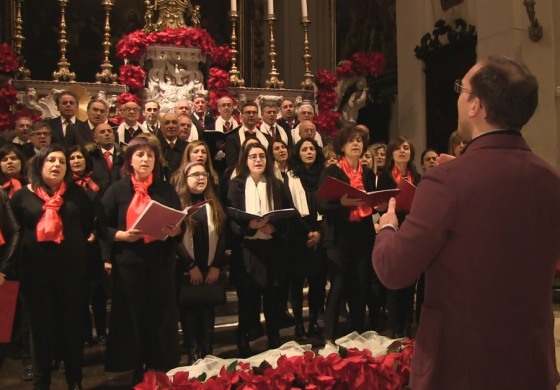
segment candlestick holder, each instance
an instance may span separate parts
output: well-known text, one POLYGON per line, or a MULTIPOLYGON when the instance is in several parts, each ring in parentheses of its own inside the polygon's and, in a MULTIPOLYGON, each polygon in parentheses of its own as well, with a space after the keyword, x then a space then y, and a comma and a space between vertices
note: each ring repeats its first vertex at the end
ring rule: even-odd
POLYGON ((268 23, 270 28, 270 49, 269 56, 271 64, 271 69, 269 73, 269 78, 265 81, 267 88, 283 88, 284 84, 284 81, 280 80, 279 76, 280 76, 275 66, 277 53, 275 51, 274 26, 276 19, 273 14, 269 14, 267 18, 268 23))
POLYGON ((58 0, 60 7, 61 12, 60 31, 59 38, 58 42, 60 46, 61 57, 58 63, 58 71, 53 71, 53 81, 60 81, 75 82, 76 76, 74 72, 70 71, 70 64, 66 57, 66 48, 68 43, 66 31, 65 12, 67 4, 69 0, 58 0))
POLYGON ((110 40, 110 34, 111 30, 110 23, 110 15, 114 0, 103 0, 103 5, 105 9, 105 15, 104 38, 103 46, 104 48, 104 60, 101 65, 101 72, 97 73, 95 78, 97 83, 109 83, 116 84, 117 80, 117 75, 112 72, 113 67, 109 59, 111 43, 110 40))
POLYGON ((232 63, 230 73, 230 82, 232 87, 243 87, 245 84, 245 82, 241 76, 241 74, 237 67, 237 59, 239 53, 237 49, 237 33, 236 31, 239 18, 237 11, 230 11, 229 15, 232 24, 231 43, 231 47, 232 57, 231 61, 232 63))
POLYGON ((303 60, 304 60, 305 71, 301 85, 302 89, 309 90, 313 90, 315 85, 313 81, 314 76, 310 69, 310 65, 312 57, 310 53, 309 47, 308 30, 311 23, 309 17, 301 17, 301 24, 303 28, 304 38, 303 46, 304 48, 303 60))
POLYGON ((16 17, 14 27, 14 34, 13 38, 14 46, 15 51, 20 61, 20 66, 17 73, 17 78, 26 79, 30 79, 30 71, 25 67, 23 58, 22 53, 22 45, 25 38, 23 35, 23 20, 21 14, 21 10, 22 4, 24 0, 18 0, 16 7, 16 17))

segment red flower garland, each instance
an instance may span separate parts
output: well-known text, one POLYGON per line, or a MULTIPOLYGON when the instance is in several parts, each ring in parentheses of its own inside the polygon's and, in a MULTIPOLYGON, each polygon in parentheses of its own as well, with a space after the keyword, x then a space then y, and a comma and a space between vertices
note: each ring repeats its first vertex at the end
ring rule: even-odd
MULTIPOLYGON (((17 93, 12 84, 8 81, 2 83, 0 90, 0 130, 10 130, 14 128, 15 120, 15 116, 12 111, 12 107, 17 103, 17 93)), ((20 65, 16 55, 11 46, 6 43, 2 43, 0 46, 0 75, 3 75, 2 80, 10 80, 13 75, 18 69, 20 65)))
POLYGON ((321 133, 331 135, 335 133, 338 129, 336 125, 340 117, 340 113, 335 111, 338 104, 338 96, 334 89, 335 89, 340 79, 356 76, 377 75, 384 71, 386 63, 384 55, 376 52, 357 52, 352 55, 352 59, 342 60, 336 68, 336 75, 329 71, 325 70, 321 70, 317 72, 316 81, 318 89, 316 93, 316 97, 319 109, 319 113, 314 119, 317 129, 321 133))
MULTIPOLYGON (((217 109, 217 100, 223 96, 230 96, 228 89, 230 87, 229 72, 223 70, 231 61, 232 56, 231 49, 228 45, 217 46, 214 40, 204 28, 183 27, 174 29, 167 28, 147 34, 141 30, 135 31, 123 37, 116 45, 116 55, 120 58, 134 61, 138 61, 146 52, 149 45, 169 45, 181 47, 196 47, 200 49, 203 55, 210 55, 211 60, 217 67, 210 68, 209 73, 208 87, 210 91, 209 102, 213 108, 217 109)), ((144 85, 145 73, 139 66, 123 65, 120 69, 119 82, 128 86, 130 91, 139 93, 144 85)), ((130 96, 121 97, 122 93, 118 100, 128 101, 130 96)))
POLYGON ((135 386, 134 390, 185 389, 209 390, 232 389, 257 389, 261 390, 286 389, 310 389, 317 390, 354 389, 373 390, 378 389, 399 390, 408 384, 413 350, 413 340, 402 343, 405 348, 401 351, 374 358, 369 350, 341 349, 340 354, 333 353, 325 357, 308 350, 302 355, 290 357, 282 356, 277 360, 277 369, 264 362, 258 367, 251 367, 246 363, 236 362, 229 367, 223 367, 217 376, 207 379, 204 374, 198 378, 190 378, 188 372, 177 372, 171 380, 163 373, 150 371, 145 374, 143 382, 135 386))
POLYGON ((137 96, 137 95, 127 92, 120 94, 117 99, 119 103, 120 107, 121 106, 129 102, 134 102, 138 104, 140 106, 142 106, 142 99, 137 96))
POLYGON ((9 111, 12 105, 16 104, 17 100, 17 91, 10 82, 4 82, 0 91, 0 111, 9 111))
POLYGON ((2 43, 0 46, 0 74, 11 74, 16 71, 20 66, 19 62, 15 53, 12 49, 11 46, 6 43, 2 43))
POLYGON ((332 72, 325 70, 321 70, 317 72, 316 80, 318 89, 316 94, 319 111, 318 115, 315 115, 314 122, 319 133, 327 135, 334 135, 338 129, 337 124, 340 114, 334 110, 337 105, 338 94, 334 90, 338 82, 337 78, 332 72))
POLYGON ((146 75, 146 73, 141 67, 134 65, 122 65, 119 69, 119 82, 126 85, 130 91, 139 91, 143 88, 146 75))

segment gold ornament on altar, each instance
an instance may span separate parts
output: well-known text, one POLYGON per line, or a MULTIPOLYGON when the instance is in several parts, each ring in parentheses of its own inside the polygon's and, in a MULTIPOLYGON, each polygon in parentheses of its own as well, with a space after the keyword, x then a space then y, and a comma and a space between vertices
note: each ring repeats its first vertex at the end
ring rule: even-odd
POLYGON ((154 0, 153 5, 151 0, 145 0, 146 8, 144 31, 148 33, 165 28, 173 29, 187 26, 184 19, 184 14, 187 9, 189 13, 193 27, 200 27, 201 15, 200 6, 193 6, 190 0, 154 0), (153 16, 156 11, 158 12, 158 19, 156 23, 153 23, 153 16))
POLYGON ((66 28, 66 19, 65 17, 66 9, 69 0, 58 0, 59 5, 61 14, 59 39, 58 42, 60 46, 60 53, 61 55, 58 64, 58 70, 53 72, 53 81, 58 81, 75 82, 76 74, 70 70, 70 64, 66 57, 67 46, 68 44, 66 28))
POLYGON ((105 9, 105 15, 104 38, 103 46, 104 48, 104 60, 101 66, 101 72, 97 73, 95 77, 97 83, 111 83, 116 84, 117 80, 117 75, 112 72, 113 67, 109 59, 111 43, 110 40, 110 34, 111 30, 110 23, 110 13, 113 6, 113 0, 103 0, 103 5, 105 9))

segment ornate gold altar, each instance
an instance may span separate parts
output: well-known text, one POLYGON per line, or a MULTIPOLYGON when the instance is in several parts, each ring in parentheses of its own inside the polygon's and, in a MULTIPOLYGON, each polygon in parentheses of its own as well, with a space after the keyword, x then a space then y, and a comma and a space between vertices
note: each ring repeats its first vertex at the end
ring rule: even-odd
MULTIPOLYGON (((45 118, 58 116, 55 98, 62 90, 73 90, 80 98, 79 118, 85 119, 85 106, 91 97, 100 97, 108 101, 113 107, 118 105, 118 96, 128 90, 110 60, 110 52, 114 43, 111 39, 111 19, 116 0, 100 0, 104 9, 103 58, 94 82, 77 82, 68 53, 69 43, 67 31, 67 8, 70 0, 57 0, 59 11, 59 32, 58 39, 59 59, 51 80, 34 80, 25 66, 25 60, 22 56, 22 46, 25 39, 22 32, 23 21, 21 9, 25 4, 25 0, 15 0, 16 8, 13 41, 14 50, 23 60, 17 79, 12 82, 18 92, 18 101, 21 105, 39 112, 45 118)), ((138 63, 146 72, 143 89, 137 93, 144 99, 152 99, 159 102, 163 112, 171 109, 175 101, 184 98, 191 99, 196 93, 209 94, 201 67, 209 60, 198 47, 154 44, 149 46, 138 63)), ((248 100, 271 100, 279 101, 284 98, 290 98, 300 103, 304 100, 313 100, 314 76, 311 71, 308 32, 310 21, 305 9, 301 22, 304 47, 303 58, 305 66, 301 89, 286 89, 276 66, 275 31, 276 17, 273 10, 273 0, 268 0, 266 23, 268 27, 269 73, 265 83, 268 88, 256 88, 246 85, 239 65, 241 56, 238 39, 240 24, 240 15, 237 8, 237 0, 232 0, 229 18, 231 29, 231 66, 228 70, 230 86, 227 90, 241 102, 248 100)), ((179 29, 189 27, 201 28, 202 8, 188 0, 145 0, 144 33, 148 34, 166 29, 179 29)))

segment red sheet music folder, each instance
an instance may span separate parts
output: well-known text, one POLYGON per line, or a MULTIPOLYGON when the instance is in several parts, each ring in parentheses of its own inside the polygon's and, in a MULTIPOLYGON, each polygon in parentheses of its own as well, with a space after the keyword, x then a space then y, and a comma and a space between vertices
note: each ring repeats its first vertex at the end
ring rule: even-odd
POLYGON ((20 283, 16 281, 6 281, 0 288, 0 343, 8 343, 11 341, 12 329, 17 300, 18 296, 19 286, 20 283))
POLYGON ((390 198, 396 196, 400 191, 399 189, 395 189, 367 192, 357 189, 344 182, 329 176, 324 181, 316 194, 319 197, 330 201, 335 200, 339 200, 344 194, 348 194, 348 198, 360 199, 372 206, 376 206, 382 203, 388 202, 390 198))
POLYGON ((406 212, 410 212, 411 207, 412 203, 417 187, 408 181, 403 179, 398 185, 397 188, 400 189, 400 193, 395 197, 396 201, 396 211, 406 212))

